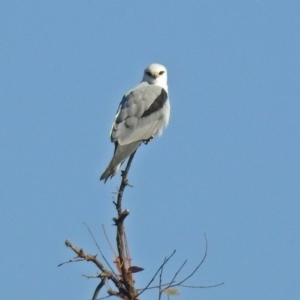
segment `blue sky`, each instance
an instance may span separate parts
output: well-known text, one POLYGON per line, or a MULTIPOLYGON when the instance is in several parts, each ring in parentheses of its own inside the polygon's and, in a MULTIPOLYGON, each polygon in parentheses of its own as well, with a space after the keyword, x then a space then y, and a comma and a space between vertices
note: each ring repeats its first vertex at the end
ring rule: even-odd
MULTIPOLYGON (((163 136, 140 148, 133 163, 129 178, 134 187, 125 191, 124 206, 131 211, 126 226, 133 263, 146 270, 134 276, 138 287, 146 285, 164 258, 176 248, 177 252, 165 271, 165 281, 169 280, 184 260, 189 260, 181 276, 188 274, 202 257, 205 247, 204 232, 208 240, 208 256, 202 267, 190 281, 190 285, 208 285, 226 282, 223 286, 212 289, 181 289, 177 299, 203 299, 207 300, 298 299, 300 292, 299 284, 300 244, 300 155, 300 84, 300 1, 131 1, 92 1, 0 1, 0 138, 0 204, 1 218, 0 293, 3 299, 19 297, 23 299, 90 299, 97 282, 85 279, 82 274, 94 275, 98 270, 90 263, 74 263, 58 268, 58 264, 75 256, 63 245, 66 237, 88 252, 96 254, 97 250, 83 223, 88 223, 109 262, 115 259, 101 231, 103 223, 113 243, 114 231, 111 219, 115 215, 112 200, 121 177, 117 176, 105 185, 98 179, 114 152, 108 133, 122 94, 139 82, 144 68, 152 62, 162 63, 168 68, 171 109, 170 123, 163 136)), ((150 292, 141 299, 157 299, 157 292, 150 292)))

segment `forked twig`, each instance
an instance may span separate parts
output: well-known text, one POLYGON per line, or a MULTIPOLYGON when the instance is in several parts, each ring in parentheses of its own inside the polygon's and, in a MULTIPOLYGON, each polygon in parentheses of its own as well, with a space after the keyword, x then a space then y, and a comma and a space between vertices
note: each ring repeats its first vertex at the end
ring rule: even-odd
POLYGON ((147 290, 150 285, 154 280, 159 272, 170 259, 175 253, 176 251, 175 249, 172 254, 169 257, 165 258, 164 262, 162 264, 156 272, 145 288, 141 290, 138 294, 139 297, 145 290, 147 290))

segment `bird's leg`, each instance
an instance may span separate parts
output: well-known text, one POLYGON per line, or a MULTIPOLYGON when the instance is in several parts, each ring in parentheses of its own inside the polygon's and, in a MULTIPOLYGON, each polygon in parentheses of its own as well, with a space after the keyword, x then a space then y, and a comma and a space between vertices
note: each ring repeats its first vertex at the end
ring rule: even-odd
POLYGON ((142 141, 145 142, 143 143, 147 145, 154 137, 153 134, 151 137, 146 140, 142 141))

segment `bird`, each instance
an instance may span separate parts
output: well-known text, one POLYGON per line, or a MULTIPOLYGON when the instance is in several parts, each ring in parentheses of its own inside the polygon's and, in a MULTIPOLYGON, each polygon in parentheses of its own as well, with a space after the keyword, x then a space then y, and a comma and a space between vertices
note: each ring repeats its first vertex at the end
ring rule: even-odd
POLYGON ((128 157, 135 152, 142 142, 148 143, 156 135, 160 136, 165 128, 168 124, 170 116, 170 106, 168 94, 167 75, 167 69, 163 65, 156 63, 152 63, 144 69, 142 81, 136 86, 124 94, 117 111, 116 116, 111 128, 110 137, 115 146, 113 157, 105 170, 99 179, 106 181, 115 175, 122 164, 128 157))

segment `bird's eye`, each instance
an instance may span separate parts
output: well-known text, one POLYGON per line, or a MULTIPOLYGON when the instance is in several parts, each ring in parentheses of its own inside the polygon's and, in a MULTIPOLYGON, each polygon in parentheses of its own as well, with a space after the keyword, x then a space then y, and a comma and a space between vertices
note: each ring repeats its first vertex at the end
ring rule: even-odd
POLYGON ((163 75, 164 73, 164 71, 160 71, 159 74, 159 75, 163 75))
POLYGON ((148 76, 152 76, 151 72, 147 71, 146 73, 148 76))

